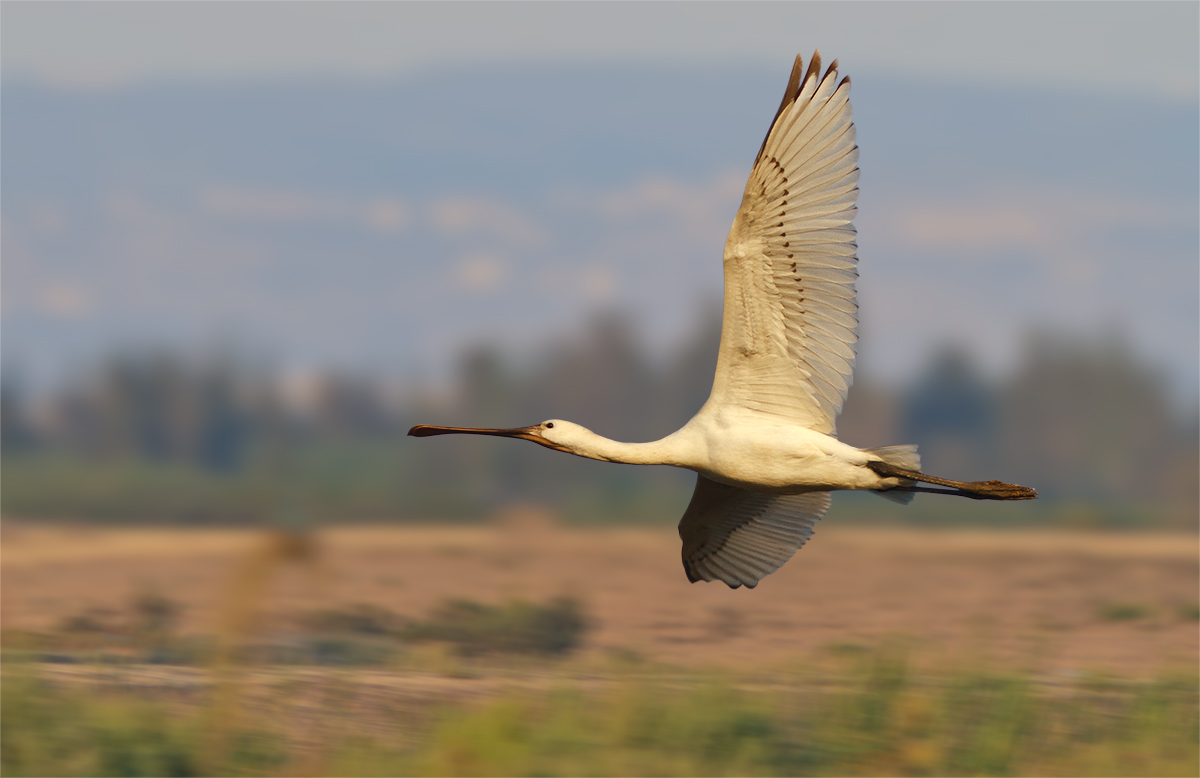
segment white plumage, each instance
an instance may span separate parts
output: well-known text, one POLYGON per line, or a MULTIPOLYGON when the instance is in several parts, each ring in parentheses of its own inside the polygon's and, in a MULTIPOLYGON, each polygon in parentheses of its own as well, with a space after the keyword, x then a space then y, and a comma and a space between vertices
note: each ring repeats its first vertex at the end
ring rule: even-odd
POLYGON ((684 567, 690 581, 722 581, 731 587, 751 587, 786 562, 811 536, 815 523, 828 510, 832 489, 871 490, 903 503, 919 491, 961 495, 978 499, 1032 499, 1035 491, 998 481, 960 482, 923 475, 915 445, 860 450, 836 440, 836 419, 851 384, 857 338, 855 205, 858 192, 858 152, 849 96, 850 78, 838 79, 836 60, 822 75, 819 51, 805 70, 798 55, 781 105, 757 156, 724 250, 724 310, 722 336, 712 394, 698 413, 678 432, 651 444, 612 441, 575 424, 557 419, 524 428, 482 429, 417 425, 408 434, 417 436, 462 433, 523 438, 557 450, 603 461, 671 465, 697 471, 697 485, 679 526, 684 567), (916 482, 935 484, 949 489, 919 487, 916 482))

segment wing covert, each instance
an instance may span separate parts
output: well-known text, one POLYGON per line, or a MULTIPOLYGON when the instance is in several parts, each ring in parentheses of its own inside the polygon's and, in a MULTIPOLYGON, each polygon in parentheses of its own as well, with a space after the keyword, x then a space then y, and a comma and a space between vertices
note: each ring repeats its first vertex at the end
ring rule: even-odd
POLYGON ((725 290, 722 338, 712 400, 786 418, 824 433, 835 434, 835 421, 852 380, 857 339, 856 266, 856 233, 852 224, 858 191, 858 151, 849 98, 849 77, 837 81, 836 61, 821 77, 819 52, 801 79, 802 61, 798 56, 784 98, 757 157, 726 244, 724 256, 725 290))

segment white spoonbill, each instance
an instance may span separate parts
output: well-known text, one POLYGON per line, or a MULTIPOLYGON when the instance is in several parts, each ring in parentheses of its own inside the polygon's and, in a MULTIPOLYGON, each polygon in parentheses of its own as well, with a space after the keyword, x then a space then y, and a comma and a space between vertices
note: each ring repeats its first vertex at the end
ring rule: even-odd
POLYGON ((962 482, 923 475, 915 445, 859 449, 838 441, 834 424, 851 382, 857 337, 855 204, 858 192, 858 151, 849 98, 850 78, 838 79, 836 60, 822 75, 819 51, 806 69, 797 55, 781 105, 759 151, 724 250, 724 307, 722 335, 713 389, 707 402, 683 428, 661 440, 639 444, 612 441, 570 422, 555 419, 524 428, 484 429, 417 425, 408 432, 416 437, 462 433, 521 438, 566 453, 604 461, 681 467, 697 472, 695 491, 679 525, 683 565, 690 582, 720 580, 732 588, 752 587, 787 561, 811 536, 814 524, 829 508, 832 490, 872 490, 898 502, 909 502, 917 491, 999 500, 1035 499, 1036 491, 998 481, 962 482), (917 487, 916 481, 948 488, 917 487))

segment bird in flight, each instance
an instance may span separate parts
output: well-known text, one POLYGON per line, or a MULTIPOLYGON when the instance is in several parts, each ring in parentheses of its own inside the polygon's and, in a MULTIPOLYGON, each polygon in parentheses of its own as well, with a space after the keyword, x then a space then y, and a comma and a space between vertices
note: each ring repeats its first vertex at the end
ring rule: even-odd
POLYGON ((871 490, 896 502, 908 503, 918 491, 979 499, 1016 500, 1037 498, 1035 490, 998 481, 962 482, 922 474, 915 444, 859 449, 837 440, 835 422, 852 380, 857 333, 855 213, 858 190, 858 150, 849 99, 850 78, 838 79, 836 59, 822 75, 820 54, 816 51, 806 70, 797 55, 783 99, 757 156, 724 249, 724 312, 716 373, 710 398, 685 426, 658 442, 617 443, 569 421, 553 420, 522 428, 488 429, 417 425, 408 434, 420 437, 460 433, 524 439, 555 450, 602 461, 677 466, 697 472, 695 491, 679 525, 684 570, 691 582, 720 580, 732 588, 752 587, 787 561, 811 536, 815 522, 829 509, 832 490, 871 490))

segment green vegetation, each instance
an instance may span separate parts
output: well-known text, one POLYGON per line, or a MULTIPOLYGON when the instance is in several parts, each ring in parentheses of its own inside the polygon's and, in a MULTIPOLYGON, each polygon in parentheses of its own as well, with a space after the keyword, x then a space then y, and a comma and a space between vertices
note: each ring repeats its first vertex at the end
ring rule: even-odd
MULTIPOLYGON (((0 508, 6 517, 85 520, 115 524, 206 525, 266 525, 438 519, 442 521, 482 520, 495 511, 495 472, 505 472, 505 452, 498 450, 475 451, 471 440, 456 442, 455 455, 469 459, 473 467, 463 470, 452 457, 429 457, 399 437, 395 441, 355 440, 306 442, 290 447, 285 471, 262 455, 243 468, 228 472, 212 472, 183 463, 122 456, 102 457, 71 453, 41 452, 3 457, 0 508), (496 461, 495 467, 477 462, 481 453, 496 461)), ((584 522, 617 517, 624 522, 677 520, 690 495, 691 483, 686 474, 616 465, 587 479, 573 478, 576 490, 552 494, 555 483, 551 476, 541 482, 530 475, 520 491, 523 501, 556 504, 566 518, 584 522)), ((558 469, 577 470, 580 463, 559 463, 558 469)))
POLYGON ((1100 619, 1107 621, 1133 621, 1143 619, 1150 615, 1151 611, 1147 606, 1138 603, 1126 602, 1116 602, 1103 604, 1099 611, 1100 619))
MULTIPOLYGON (((42 453, 4 457, 0 509, 9 517, 87 519, 107 523, 253 525, 327 523, 436 518, 440 521, 481 520, 494 511, 489 496, 497 489, 494 479, 484 478, 470 455, 472 469, 462 471, 453 463, 427 457, 400 442, 342 441, 305 443, 293 450, 289 478, 271 477, 262 463, 230 473, 212 473, 183 464, 127 458, 101 459, 72 454, 42 453)), ((945 527, 1056 527, 1080 529, 1193 529, 1196 517, 1159 505, 1112 501, 1102 504, 1078 504, 1047 499, 1018 504, 922 499, 918 510, 889 503, 872 494, 839 493, 827 520, 858 524, 945 527)), ((542 458, 537 478, 530 478, 517 489, 522 501, 555 506, 562 518, 572 522, 675 523, 687 503, 693 484, 689 473, 615 465, 581 474, 585 461, 552 461, 550 452, 531 453, 542 458), (564 477, 571 490, 557 487, 564 477)), ((487 450, 488 455, 503 461, 504 452, 487 450)), ((470 441, 454 441, 470 452, 470 441)), ((506 467, 500 460, 493 464, 499 473, 506 467)))
MULTIPOLYGON (((591 624, 575 599, 560 597, 543 604, 514 600, 496 606, 463 599, 445 601, 422 619, 409 619, 380 606, 362 603, 313 611, 299 618, 285 643, 246 642, 236 647, 236 656, 243 662, 257 666, 278 665, 327 665, 351 667, 388 667, 406 659, 421 644, 439 644, 460 657, 502 656, 563 657, 579 646, 591 624)), ((173 627, 180 605, 150 590, 135 594, 126 614, 92 607, 64 619, 56 631, 33 633, 5 632, 5 649, 49 661, 76 664, 131 661, 175 665, 204 665, 214 661, 214 642, 205 636, 177 634, 173 627)))
POLYGON ((219 694, 116 683, 96 688, 77 682, 49 682, 29 666, 5 665, 0 753, 4 775, 257 775, 290 774, 383 775, 1195 775, 1198 757, 1197 678, 1192 676, 1143 681, 1084 678, 1050 684, 1016 672, 949 670, 923 676, 898 654, 882 651, 838 660, 838 667, 740 678, 710 673, 687 673, 626 662, 573 682, 569 665, 550 676, 529 676, 520 691, 494 694, 479 703, 413 697, 393 686, 381 697, 379 687, 343 674, 335 681, 277 682, 258 695, 244 694, 239 717, 214 715, 219 694), (316 709, 300 703, 315 682, 328 690, 316 709))
POLYGON ((10 456, 3 459, 3 489, 0 505, 5 516, 61 518, 85 518, 102 522, 127 523, 158 521, 185 524, 218 522, 225 524, 253 523, 261 518, 262 491, 251 478, 220 476, 182 465, 127 459, 102 460, 70 454, 49 453, 26 456, 10 456))
POLYGON ((588 626, 579 604, 570 598, 560 598, 543 607, 517 601, 498 607, 465 600, 448 601, 426 620, 412 623, 401 634, 412 642, 432 641, 450 644, 463 656, 474 656, 488 654, 523 654, 552 656, 565 654, 577 646, 588 626))
POLYGON ((395 445, 363 441, 297 446, 286 477, 272 471, 268 463, 258 460, 251 466, 229 473, 214 473, 185 464, 128 457, 95 457, 76 454, 42 453, 3 458, 3 488, 0 506, 6 516, 86 519, 111 523, 262 525, 281 521, 314 521, 368 520, 409 516, 480 516, 482 508, 460 489, 442 492, 437 510, 425 503, 436 492, 418 485, 423 472, 413 460, 413 451, 402 451, 395 445))

